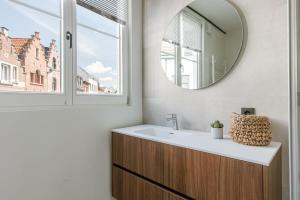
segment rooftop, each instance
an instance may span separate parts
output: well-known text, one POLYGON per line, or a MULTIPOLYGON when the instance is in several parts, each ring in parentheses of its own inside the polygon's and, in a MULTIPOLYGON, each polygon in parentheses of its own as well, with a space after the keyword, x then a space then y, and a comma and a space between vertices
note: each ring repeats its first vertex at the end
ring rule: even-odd
POLYGON ((31 40, 28 38, 11 38, 12 44, 13 45, 15 49, 17 54, 20 54, 24 48, 28 43, 31 40))

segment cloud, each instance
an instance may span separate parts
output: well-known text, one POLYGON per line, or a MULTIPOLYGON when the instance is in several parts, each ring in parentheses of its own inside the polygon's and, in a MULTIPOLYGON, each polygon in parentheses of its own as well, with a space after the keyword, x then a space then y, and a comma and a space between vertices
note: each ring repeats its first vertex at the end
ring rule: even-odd
POLYGON ((85 67, 85 70, 90 73, 93 74, 101 74, 109 72, 112 72, 112 68, 110 67, 106 67, 99 61, 97 61, 85 67))

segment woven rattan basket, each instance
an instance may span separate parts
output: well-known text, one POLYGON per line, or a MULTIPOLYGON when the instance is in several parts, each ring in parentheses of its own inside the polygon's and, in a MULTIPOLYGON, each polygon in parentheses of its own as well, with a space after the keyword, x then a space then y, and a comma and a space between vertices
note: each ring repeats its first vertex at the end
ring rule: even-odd
POLYGON ((265 146, 270 144, 272 138, 271 125, 271 124, 268 118, 264 116, 246 115, 241 115, 236 113, 232 113, 231 120, 231 124, 230 133, 234 141, 243 144, 257 146, 265 146))

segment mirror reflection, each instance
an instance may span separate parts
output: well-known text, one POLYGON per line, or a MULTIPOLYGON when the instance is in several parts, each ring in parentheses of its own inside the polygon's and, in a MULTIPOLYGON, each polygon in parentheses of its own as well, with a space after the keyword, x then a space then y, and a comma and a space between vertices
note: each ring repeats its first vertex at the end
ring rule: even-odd
POLYGON ((233 5, 224 0, 196 0, 180 11, 172 20, 167 28, 162 41, 161 48, 161 62, 163 70, 170 81, 183 88, 190 89, 198 89, 207 87, 221 80, 231 69, 234 65, 240 54, 243 42, 243 25, 239 14, 233 5))

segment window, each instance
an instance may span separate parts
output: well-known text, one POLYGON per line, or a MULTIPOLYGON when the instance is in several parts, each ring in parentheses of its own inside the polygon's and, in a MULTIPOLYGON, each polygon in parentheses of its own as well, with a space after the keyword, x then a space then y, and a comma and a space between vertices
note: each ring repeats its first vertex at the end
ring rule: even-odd
POLYGON ((52 62, 52 66, 55 71, 56 68, 56 58, 53 57, 52 62))
POLYGON ((3 44, 1 38, 0 40, 0 50, 2 50, 2 46, 3 44))
POLYGON ((82 86, 83 82, 82 77, 78 76, 77 76, 77 90, 81 90, 80 89, 82 86))
POLYGON ((39 50, 40 49, 36 48, 36 57, 38 60, 39 56, 39 50))
POLYGON ((165 72, 169 79, 176 83, 178 85, 184 88, 193 89, 199 88, 201 84, 202 64, 202 50, 203 30, 202 19, 198 18, 191 13, 188 8, 177 15, 177 17, 173 20, 168 29, 163 40, 161 52, 161 61, 165 72))
POLYGON ((2 64, 1 67, 1 81, 6 83, 10 82, 11 78, 10 80, 10 66, 6 64, 2 64))
MULTIPOLYGON (((93 1, 77 0, 77 40, 78 44, 77 55, 77 63, 78 67, 87 72, 88 79, 87 79, 90 86, 88 91, 82 92, 78 90, 80 94, 122 94, 122 69, 125 63, 122 59, 125 53, 122 47, 126 38, 125 34, 126 30, 127 16, 127 4, 123 3, 126 1, 117 1, 117 5, 121 7, 120 12, 116 12, 117 7, 114 7, 105 1, 97 4, 97 1, 93 1)), ((77 73, 77 77, 80 78, 80 73, 77 73)))
POLYGON ((40 84, 41 82, 41 74, 39 70, 37 70, 35 74, 35 82, 33 83, 40 84))
POLYGON ((52 91, 56 92, 54 91, 56 91, 57 83, 56 78, 53 78, 52 83, 52 91))
POLYGON ((34 73, 30 73, 30 82, 33 83, 35 82, 35 74, 34 73))
POLYGON ((0 5, 0 27, 5 27, 0 30, 5 34, 8 42, 1 47, 6 49, 2 52, 11 52, 9 59, 16 68, 1 68, 1 79, 18 81, 18 89, 12 88, 1 85, 0 90, 0 106, 6 103, 10 105, 54 105, 77 104, 127 103, 128 73, 128 0, 103 1, 99 0, 44 0, 42 5, 39 0, 1 0, 0 5))
POLYGON ((162 43, 161 58, 162 66, 164 69, 168 78, 173 82, 175 83, 175 78, 177 62, 177 53, 178 45, 175 44, 171 42, 163 41, 162 43))
POLYGON ((42 75, 41 74, 40 70, 38 70, 34 73, 30 73, 30 80, 31 84, 38 85, 44 85, 44 76, 42 75))
POLYGON ((12 80, 13 82, 17 82, 18 80, 18 72, 17 67, 13 67, 13 75, 12 80))
MULTIPOLYGON (((49 76, 49 81, 54 75, 51 73, 47 73, 48 69, 49 58, 56 56, 59 58, 62 54, 61 46, 61 35, 63 18, 62 15, 62 8, 61 6, 62 0, 44 0, 42 5, 39 0, 2 0, 0 3, 0 27, 4 27, 0 29, 2 37, 5 36, 5 45, 3 45, 3 53, 8 52, 7 58, 12 66, 16 66, 16 68, 11 68, 11 81, 20 83, 18 88, 12 88, 6 85, 0 86, 0 95, 7 92, 22 93, 31 93, 32 95, 49 92, 47 87, 42 88, 37 84, 47 84, 42 81, 47 81, 46 76, 49 76), (24 73, 18 74, 18 70, 23 70, 24 73), (41 71, 40 75, 36 75, 37 70, 41 71), (29 52, 25 54, 24 52, 29 52)), ((56 72, 55 77, 61 79, 61 72, 56 72)), ((61 89, 62 86, 58 86, 58 91, 63 92, 61 89)), ((0 59, 0 63, 5 61, 0 59)))

